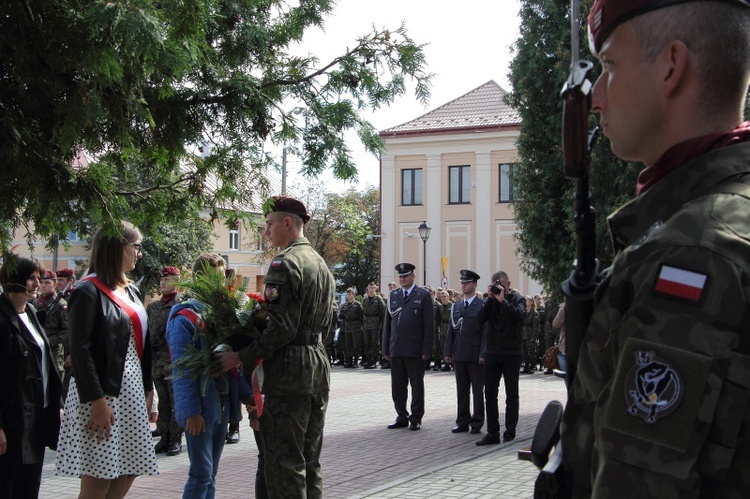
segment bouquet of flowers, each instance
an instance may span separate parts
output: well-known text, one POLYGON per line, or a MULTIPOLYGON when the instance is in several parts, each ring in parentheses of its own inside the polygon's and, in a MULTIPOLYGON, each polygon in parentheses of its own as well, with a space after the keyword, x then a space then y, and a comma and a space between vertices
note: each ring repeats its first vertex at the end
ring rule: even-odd
POLYGON ((209 381, 221 371, 221 362, 213 355, 220 351, 238 350, 250 344, 265 330, 268 320, 263 297, 259 294, 246 292, 248 280, 244 277, 238 286, 234 275, 226 276, 209 268, 189 279, 180 283, 189 297, 203 304, 201 319, 197 321, 193 344, 188 346, 183 356, 172 363, 170 367, 173 371, 178 370, 182 375, 197 379, 203 377, 202 393, 205 393, 209 381))

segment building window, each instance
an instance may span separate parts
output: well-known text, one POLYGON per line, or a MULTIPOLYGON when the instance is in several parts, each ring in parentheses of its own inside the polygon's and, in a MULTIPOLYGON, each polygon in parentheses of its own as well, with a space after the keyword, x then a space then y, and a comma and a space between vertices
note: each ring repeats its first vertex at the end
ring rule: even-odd
POLYGON ((229 234, 229 249, 232 250, 239 250, 239 230, 237 229, 230 229, 229 234))
POLYGON ((453 166, 449 168, 449 204, 468 204, 471 200, 471 175, 470 166, 453 166))
POLYGON ((404 169, 402 172, 402 205, 422 205, 422 169, 404 169))
POLYGON ((71 242, 76 242, 80 241, 77 232, 73 231, 70 231, 68 234, 68 240, 71 242))
POLYGON ((499 164, 499 202, 511 202, 519 199, 514 185, 512 185, 512 180, 514 164, 499 164))

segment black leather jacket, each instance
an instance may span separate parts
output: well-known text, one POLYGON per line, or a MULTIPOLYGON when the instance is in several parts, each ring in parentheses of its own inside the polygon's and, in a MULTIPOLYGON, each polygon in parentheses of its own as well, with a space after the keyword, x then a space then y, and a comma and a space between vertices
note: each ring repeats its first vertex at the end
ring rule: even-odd
MULTIPOLYGON (((98 289, 94 283, 84 280, 74 288, 68 304, 70 347, 73 373, 81 402, 90 402, 108 395, 115 397, 119 395, 124 368, 124 364, 131 333, 131 321, 127 314, 98 289)), ((145 392, 153 390, 152 375, 152 350, 150 338, 146 337, 144 343, 144 347, 141 365, 145 392)), ((140 301, 140 295, 135 286, 131 285, 126 288, 131 299, 140 301)))
POLYGON ((489 323, 483 330, 484 332, 480 357, 487 353, 507 356, 514 355, 522 355, 522 326, 526 313, 525 297, 513 291, 509 294, 505 296, 505 301, 500 302, 492 296, 488 296, 483 306, 477 314, 477 319, 480 324, 489 323))
POLYGON ((56 448, 60 424, 60 402, 61 382, 47 338, 36 317, 36 310, 30 305, 25 306, 27 314, 44 338, 47 351, 47 361, 48 381, 47 388, 48 408, 44 408, 44 390, 41 367, 42 354, 36 342, 19 317, 6 295, 2 294, 0 298, 0 429, 4 430, 7 440, 7 452, 0 456, 0 463, 18 465, 44 462, 44 447, 56 448))

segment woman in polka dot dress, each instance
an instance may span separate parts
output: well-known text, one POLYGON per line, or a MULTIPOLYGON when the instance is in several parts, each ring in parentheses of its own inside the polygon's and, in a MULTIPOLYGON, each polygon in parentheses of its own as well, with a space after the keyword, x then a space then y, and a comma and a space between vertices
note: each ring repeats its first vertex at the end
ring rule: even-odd
POLYGON ((73 374, 66 400, 58 447, 56 474, 79 476, 81 480, 80 497, 124 497, 137 475, 157 475, 158 468, 150 434, 148 407, 152 407, 153 387, 151 376, 151 342, 148 338, 146 313, 136 288, 130 285, 125 273, 133 270, 141 252, 141 233, 131 224, 123 221, 118 235, 108 235, 100 229, 94 237, 90 263, 90 274, 76 286, 69 301, 69 333, 73 374))

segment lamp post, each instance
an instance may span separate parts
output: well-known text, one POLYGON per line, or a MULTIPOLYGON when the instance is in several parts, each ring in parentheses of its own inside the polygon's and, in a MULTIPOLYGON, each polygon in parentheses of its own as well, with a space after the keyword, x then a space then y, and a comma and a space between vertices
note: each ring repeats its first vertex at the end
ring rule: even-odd
POLYGON ((423 278, 424 280, 422 284, 426 285, 426 250, 426 244, 431 232, 431 227, 426 224, 426 221, 423 221, 421 225, 418 228, 419 233, 420 237, 423 241, 423 256, 424 260, 423 267, 423 278))

